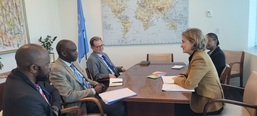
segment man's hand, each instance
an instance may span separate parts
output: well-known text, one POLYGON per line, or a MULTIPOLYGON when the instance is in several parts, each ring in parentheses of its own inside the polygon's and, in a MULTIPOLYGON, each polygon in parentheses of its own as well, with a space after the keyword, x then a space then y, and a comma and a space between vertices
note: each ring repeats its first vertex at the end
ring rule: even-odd
POLYGON ((102 92, 105 92, 107 89, 107 87, 103 84, 101 82, 102 88, 102 92))
POLYGON ((116 76, 112 74, 109 74, 109 78, 116 78, 116 76))
POLYGON ((127 69, 123 67, 122 69, 121 67, 122 72, 125 72, 127 69))
POLYGON ((103 92, 103 86, 100 84, 96 84, 94 88, 94 90, 97 92, 95 93, 99 93, 103 92))

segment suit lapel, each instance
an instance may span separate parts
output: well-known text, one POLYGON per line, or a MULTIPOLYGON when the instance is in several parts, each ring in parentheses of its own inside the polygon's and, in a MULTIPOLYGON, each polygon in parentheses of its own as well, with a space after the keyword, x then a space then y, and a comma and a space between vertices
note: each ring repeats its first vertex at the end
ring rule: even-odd
POLYGON ((103 58, 101 58, 95 53, 93 54, 94 56, 101 64, 103 66, 107 69, 108 69, 108 68, 102 59, 103 58))
MULTIPOLYGON (((63 65, 66 71, 70 73, 71 76, 72 74, 72 78, 73 78, 82 86, 83 86, 78 79, 74 73, 70 68, 71 67, 69 67, 60 59, 58 59, 57 62, 58 62, 62 65, 63 65)), ((75 67, 77 68, 76 65, 75 67)))

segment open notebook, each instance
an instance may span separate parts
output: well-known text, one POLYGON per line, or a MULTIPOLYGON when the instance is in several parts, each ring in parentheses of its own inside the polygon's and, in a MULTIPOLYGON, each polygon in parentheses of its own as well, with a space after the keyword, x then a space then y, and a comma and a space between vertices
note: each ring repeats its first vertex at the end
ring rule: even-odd
POLYGON ((109 91, 99 94, 99 95, 105 103, 109 105, 118 101, 124 98, 131 97, 129 96, 134 96, 137 94, 131 90, 127 88, 123 88, 121 89, 120 89, 109 91))
POLYGON ((162 90, 165 91, 170 91, 185 92, 194 92, 194 89, 189 89, 191 90, 187 89, 186 89, 176 84, 175 85, 173 78, 176 76, 162 76, 163 83, 162 90))

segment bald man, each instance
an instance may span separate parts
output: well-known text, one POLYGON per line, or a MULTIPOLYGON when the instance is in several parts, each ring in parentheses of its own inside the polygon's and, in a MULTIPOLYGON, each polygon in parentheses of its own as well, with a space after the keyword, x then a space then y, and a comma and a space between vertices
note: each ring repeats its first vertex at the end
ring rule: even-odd
MULTIPOLYGON (((59 56, 59 57, 52 66, 52 69, 50 75, 50 80, 53 85, 58 89, 61 95, 65 102, 73 102, 82 98, 87 97, 95 97, 98 99, 102 106, 104 111, 107 115, 108 116, 123 116, 125 113, 123 104, 121 102, 117 102, 113 104, 109 105, 106 105, 98 95, 98 93, 100 93, 104 92, 106 88, 105 88, 103 84, 99 84, 98 82, 90 80, 86 75, 85 72, 79 65, 76 61, 78 56, 77 49, 77 47, 74 42, 73 42, 69 40, 62 40, 57 43, 56 49, 59 56)), ((80 106, 83 115, 84 114, 91 113, 95 113, 99 112, 97 105, 93 103, 89 102, 85 103, 74 103, 70 105, 76 106, 80 106)))
POLYGON ((7 79, 5 85, 4 89, 3 102, 3 116, 56 116, 60 115, 60 103, 61 99, 58 90, 53 87, 46 82, 48 80, 48 76, 50 72, 50 62, 49 55, 48 51, 41 46, 36 44, 26 44, 18 49, 15 55, 16 65, 17 63, 17 68, 13 69, 7 79))

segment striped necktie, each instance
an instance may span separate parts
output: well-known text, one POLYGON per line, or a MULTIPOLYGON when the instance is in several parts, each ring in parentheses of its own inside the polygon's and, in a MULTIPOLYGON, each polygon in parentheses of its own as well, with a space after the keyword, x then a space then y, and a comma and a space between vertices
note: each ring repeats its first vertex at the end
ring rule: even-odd
POLYGON ((89 82, 85 80, 86 79, 82 77, 84 76, 81 75, 73 64, 70 65, 70 66, 72 69, 77 78, 82 85, 83 85, 84 89, 91 88, 92 88, 92 86, 89 82))
POLYGON ((37 84, 35 84, 37 89, 42 96, 49 105, 50 105, 49 102, 46 97, 40 86, 37 84))

